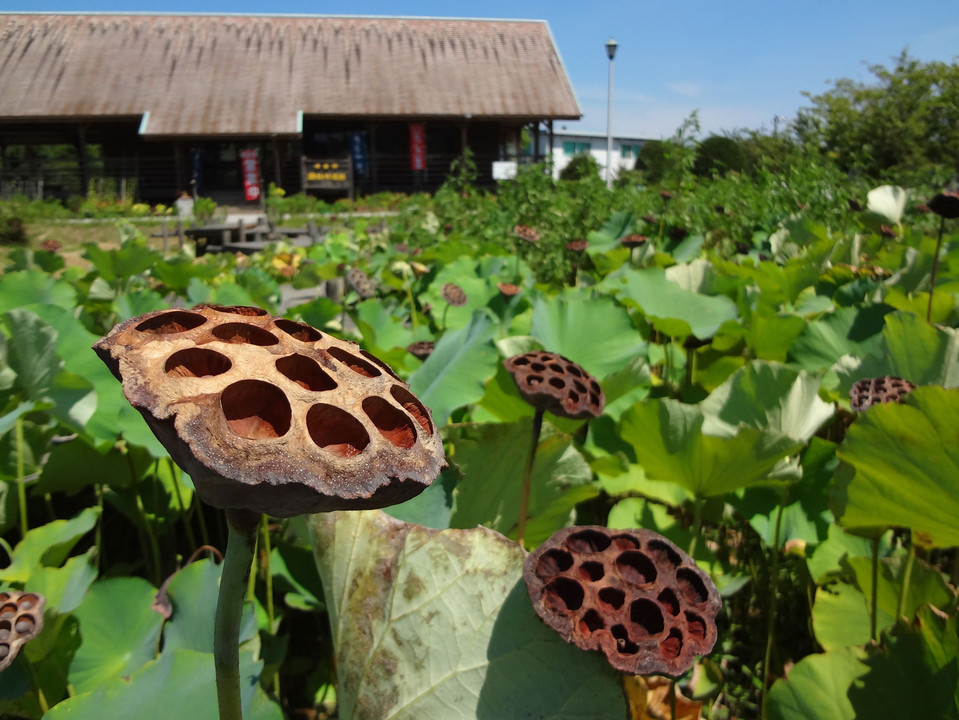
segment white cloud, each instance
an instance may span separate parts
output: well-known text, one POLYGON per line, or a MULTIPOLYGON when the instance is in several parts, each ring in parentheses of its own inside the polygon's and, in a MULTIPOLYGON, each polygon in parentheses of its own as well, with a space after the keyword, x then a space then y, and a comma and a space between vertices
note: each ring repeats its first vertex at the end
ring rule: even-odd
POLYGON ((688 98, 695 98, 699 96, 702 91, 702 86, 698 83, 689 81, 669 82, 666 87, 673 93, 688 98))

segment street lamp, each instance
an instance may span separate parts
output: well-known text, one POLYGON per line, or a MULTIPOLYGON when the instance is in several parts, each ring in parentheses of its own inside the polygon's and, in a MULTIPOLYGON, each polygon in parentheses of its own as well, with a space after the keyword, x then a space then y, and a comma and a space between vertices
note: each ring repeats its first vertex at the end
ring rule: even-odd
POLYGON ((618 45, 614 39, 610 38, 605 45, 607 54, 609 59, 608 90, 607 127, 606 179, 607 187, 612 189, 612 100, 613 78, 613 70, 614 58, 618 45))

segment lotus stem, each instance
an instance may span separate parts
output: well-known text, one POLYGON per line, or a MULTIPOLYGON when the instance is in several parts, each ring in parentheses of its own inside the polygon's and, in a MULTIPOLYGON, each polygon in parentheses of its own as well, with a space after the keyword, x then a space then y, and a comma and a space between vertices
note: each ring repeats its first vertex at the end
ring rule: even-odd
POLYGON ((531 488, 531 477, 542 427, 544 413, 542 409, 537 408, 533 417, 531 450, 524 473, 522 482, 518 524, 517 529, 517 541, 521 547, 525 547, 525 534, 531 488))
POLYGON ((762 669, 761 716, 763 720, 767 717, 766 708, 769 686, 768 678, 775 633, 778 605, 778 575, 779 571, 782 519, 787 498, 788 488, 784 485, 778 506, 773 539, 770 587, 770 595, 769 614, 767 628, 767 639, 762 669))
POLYGON ((228 542, 223 562, 215 620, 214 639, 214 656, 218 702, 220 720, 243 720, 240 688, 239 657, 239 635, 246 585, 253 561, 260 514, 242 510, 227 510, 228 542))
POLYGON ((930 282, 930 286, 929 299, 927 309, 927 323, 931 323, 934 294, 938 271, 942 241, 944 232, 945 217, 941 216, 940 221, 940 225, 937 239, 936 250, 934 256, 930 282))
POLYGON ((29 527, 27 508, 25 477, 24 444, 25 445, 22 415, 15 420, 16 461, 17 479, 17 487, 20 521, 20 526, 22 537, 26 537, 29 527))
POLYGON ((878 568, 879 560, 878 556, 879 548, 879 537, 877 536, 872 539, 872 556, 871 579, 871 601, 870 608, 871 612, 870 623, 870 638, 873 643, 877 643, 877 620, 878 610, 877 606, 878 598, 878 568))
POLYGON ((904 572, 902 578, 902 585, 900 591, 896 616, 897 620, 905 615, 905 611, 912 569, 915 558, 915 549, 914 540, 910 531, 909 538, 909 547, 904 572))

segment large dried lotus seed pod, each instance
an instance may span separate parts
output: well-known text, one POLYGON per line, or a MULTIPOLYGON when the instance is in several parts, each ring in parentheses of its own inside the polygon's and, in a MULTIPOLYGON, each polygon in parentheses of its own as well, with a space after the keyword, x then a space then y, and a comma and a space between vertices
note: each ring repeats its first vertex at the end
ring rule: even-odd
POLYGON ((466 293, 461 287, 453 283, 445 283, 441 289, 441 293, 444 300, 451 306, 458 307, 465 305, 468 300, 466 293))
POLYGON ((504 365, 511 375, 522 397, 536 409, 550 412, 558 416, 573 419, 584 419, 601 415, 605 404, 604 393, 596 380, 579 365, 558 354, 544 351, 534 351, 509 358, 504 365))
POLYGON ((689 556, 664 537, 646 529, 614 530, 599 526, 580 526, 559 530, 525 559, 523 577, 536 613, 565 640, 585 650, 600 650, 616 670, 635 675, 662 674, 678 677, 692 666, 696 656, 710 653, 717 639, 715 619, 722 602, 713 581, 689 556))
POLYGON ((46 599, 36 592, 9 591, 0 591, 0 673, 14 661, 23 645, 37 636, 42 631, 44 619, 43 615, 46 599))
POLYGON ((354 344, 335 338, 304 323, 273 317, 259 308, 200 305, 191 310, 169 309, 123 321, 93 347, 123 385, 124 396, 136 407, 177 463, 192 477, 201 498, 214 507, 245 509, 280 517, 342 509, 370 509, 395 504, 415 496, 429 485, 445 464, 442 444, 430 413, 387 365, 354 344))
POLYGON ((851 409, 857 412, 863 412, 873 405, 894 402, 901 402, 916 386, 909 381, 893 376, 884 376, 872 378, 865 378, 854 383, 850 390, 850 403, 851 409))

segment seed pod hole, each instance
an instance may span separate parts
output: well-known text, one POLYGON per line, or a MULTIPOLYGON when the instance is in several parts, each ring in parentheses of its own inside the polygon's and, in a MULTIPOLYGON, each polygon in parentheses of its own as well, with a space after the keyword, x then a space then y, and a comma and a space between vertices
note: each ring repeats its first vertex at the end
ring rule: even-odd
POLYGON ((603 563, 587 561, 582 563, 579 569, 581 578, 586 581, 595 582, 599 581, 604 577, 605 573, 603 563))
POLYGON ((597 553, 606 550, 609 546, 611 541, 607 535, 591 530, 585 530, 573 534, 568 537, 565 544, 568 549, 574 553, 597 553))
POLYGON ((622 578, 633 585, 640 586, 655 582, 657 577, 657 570, 651 559, 641 552, 631 550, 621 553, 616 560, 616 566, 622 578))
POLYGON ((544 600, 555 611, 576 611, 581 607, 585 596, 582 586, 574 580, 564 577, 557 577, 548 583, 544 592, 544 600))
POLYGON ((406 411, 423 429, 427 434, 432 435, 433 431, 433 426, 429 412, 417 398, 410 392, 402 387, 394 385, 390 389, 390 393, 393 397, 406 411))
POLYGON ((36 624, 33 618, 28 615, 24 615, 17 619, 14 629, 18 634, 27 634, 33 631, 36 624))
POLYGON ((402 382, 402 379, 398 377, 394 371, 384 362, 375 356, 364 350, 360 350, 361 354, 370 361, 381 368, 384 371, 395 379, 402 382))
POLYGON ((268 439, 281 437, 289 431, 292 417, 291 407, 285 394, 276 386, 260 380, 241 380, 226 387, 221 394, 221 407, 227 423, 231 430, 239 436, 249 439, 268 439))
POLYGON ((664 620, 662 612, 657 604, 653 601, 647 598, 641 598, 632 602, 630 606, 630 620, 636 625, 643 628, 650 635, 656 635, 662 632, 664 628, 664 620))
POLYGON ((680 594, 686 602, 694 604, 700 604, 705 602, 708 597, 708 592, 701 578, 694 572, 687 568, 681 568, 676 571, 677 588, 680 594))
POLYGON ((595 632, 604 628, 605 624, 600 614, 594 609, 588 609, 583 615, 580 621, 580 627, 581 631, 587 634, 595 632))
POLYGON ((160 334, 171 334, 184 332, 198 327, 206 322, 206 318, 198 314, 185 311, 170 311, 153 317, 138 324, 135 329, 143 333, 160 334))
POLYGON ((647 551, 655 564, 662 565, 667 563, 675 568, 681 564, 681 558, 675 550, 665 543, 655 540, 651 540, 647 547, 647 551))
POLYGON ((306 323, 297 322, 282 318, 275 320, 275 326, 298 341, 309 343, 315 343, 322 339, 322 333, 306 323))
POLYGON ((626 628, 622 625, 614 625, 610 631, 612 635, 616 640, 617 646, 617 651, 622 654, 629 655, 635 655, 639 650, 639 646, 629 638, 626 628))
POLYGON ((598 597, 600 601, 615 610, 621 608, 625 601, 625 593, 618 589, 610 587, 604 587, 598 593, 598 597))
POLYGON ((573 563, 571 555, 563 550, 557 549, 551 549, 542 555, 537 563, 536 570, 538 576, 543 579, 548 579, 567 570, 569 570, 573 563))
POLYGON ((351 369, 354 372, 365 377, 371 378, 380 376, 381 372, 378 368, 366 361, 338 347, 332 347, 328 349, 329 354, 351 369))
POLYGON ((660 593, 657 598, 661 605, 673 616, 678 616, 680 608, 679 602, 674 592, 669 588, 664 588, 660 593))
POLYGON ((674 628, 669 633, 666 639, 660 645, 660 651, 664 657, 669 660, 673 660, 679 657, 683 647, 683 640, 680 632, 674 628))
POLYGON ((307 426, 311 438, 316 445, 333 454, 342 457, 352 457, 362 452, 370 443, 369 435, 361 422, 344 410, 335 406, 324 404, 314 404, 307 413, 307 426))
POLYGON ((687 623, 687 631, 690 637, 695 639, 701 642, 705 640, 706 634, 706 625, 704 620, 694 613, 686 612, 685 615, 687 623))
POLYGON ((227 357, 213 350, 193 347, 181 350, 172 354, 165 363, 164 370, 168 376, 176 378, 181 377, 208 377, 215 376, 225 373, 231 369, 232 363, 227 357))
POLYGON ((279 340, 270 332, 260 327, 244 323, 228 323, 215 327, 212 331, 212 335, 221 341, 233 344, 247 344, 266 347, 278 344, 279 340))
POLYGON ((276 369, 287 378, 309 391, 320 392, 333 390, 338 386, 336 381, 320 367, 318 363, 311 358, 298 354, 294 354, 289 356, 278 358, 275 362, 276 369))
POLYGON ((362 403, 362 407, 367 416, 383 437, 394 446, 405 449, 409 449, 415 444, 417 435, 413 420, 401 410, 379 396, 372 396, 364 399, 362 403))

